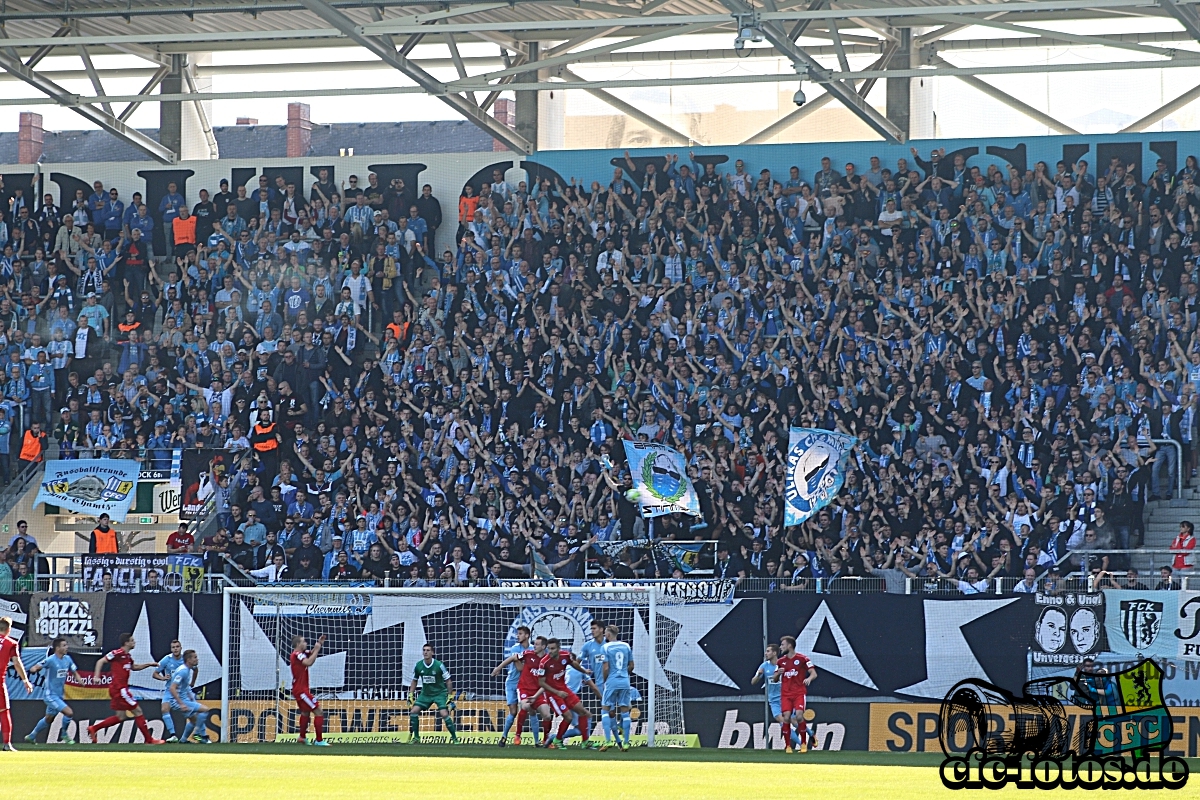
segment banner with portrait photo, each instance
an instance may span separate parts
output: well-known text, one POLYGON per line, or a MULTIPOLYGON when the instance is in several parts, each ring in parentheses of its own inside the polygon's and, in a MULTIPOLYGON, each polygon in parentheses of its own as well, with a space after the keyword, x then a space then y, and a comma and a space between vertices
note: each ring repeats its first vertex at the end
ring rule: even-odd
POLYGON ((116 522, 124 521, 135 498, 140 468, 138 461, 131 459, 81 459, 48 461, 33 506, 45 503, 73 512, 96 517, 106 513, 116 522))
POLYGON ((233 460, 233 452, 225 450, 197 449, 189 449, 182 452, 180 472, 180 483, 182 494, 179 515, 181 519, 196 519, 203 515, 204 508, 214 495, 221 475, 229 471, 233 460))
POLYGON ((785 526, 800 525, 832 501, 845 482, 846 464, 856 439, 849 435, 820 429, 792 428, 790 432, 785 491, 785 526))
POLYGON ((685 457, 674 449, 657 443, 624 441, 624 446, 633 484, 628 496, 638 504, 642 517, 649 518, 675 513, 683 513, 693 516, 700 516, 699 500, 691 481, 687 474, 685 457))
POLYGON ((1039 613, 1034 628, 1033 641, 1030 648, 1033 666, 1077 666, 1086 658, 1095 658, 1107 649, 1104 621, 1104 594, 1071 593, 1059 595, 1037 594, 1034 599, 1039 613))

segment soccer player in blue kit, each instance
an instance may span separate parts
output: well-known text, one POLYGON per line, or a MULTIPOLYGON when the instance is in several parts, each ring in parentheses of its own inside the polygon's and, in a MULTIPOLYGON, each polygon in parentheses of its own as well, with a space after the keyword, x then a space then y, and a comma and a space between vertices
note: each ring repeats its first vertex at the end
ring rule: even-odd
MULTIPOLYGON (((517 642, 508 646, 505 652, 506 657, 504 662, 493 670, 493 676, 498 676, 506 665, 505 684, 506 703, 508 708, 501 739, 498 744, 502 747, 506 746, 509 733, 519 711, 518 685, 522 670, 520 658, 525 651, 530 649, 531 629, 523 625, 518 627, 516 634, 517 642)), ((518 729, 514 742, 515 746, 520 744, 521 731, 518 729)), ((535 743, 537 738, 535 729, 535 743)))
POLYGON ((202 719, 206 717, 208 709, 197 701, 192 685, 199 658, 195 650, 187 650, 182 655, 182 663, 172 674, 167 686, 167 690, 171 698, 169 705, 171 709, 182 712, 187 719, 180 742, 186 744, 192 741, 208 744, 212 741, 203 733, 202 719))
MULTIPOLYGON (((43 695, 46 711, 45 715, 25 739, 30 743, 35 743, 39 734, 48 729, 56 716, 61 713, 68 718, 73 718, 73 710, 63 701, 66 678, 71 675, 78 681, 82 681, 72 658, 67 653, 68 647, 67 640, 61 636, 52 641, 51 652, 42 663, 36 665, 29 670, 30 675, 39 672, 45 672, 46 676, 43 695)), ((69 744, 76 743, 64 735, 63 742, 69 744)))
MULTIPOLYGON (((768 644, 765 654, 765 659, 752 679, 752 685, 757 685, 761 680, 765 682, 765 691, 772 719, 782 724, 785 720, 782 713, 781 700, 782 684, 771 680, 777 668, 777 662, 779 655, 778 644, 768 644)), ((793 735, 792 746, 798 746, 799 742, 793 735)))
MULTIPOLYGON (((593 639, 584 643, 581 652, 581 663, 590 670, 593 688, 602 704, 603 703, 604 687, 603 664, 605 660, 604 648, 605 644, 605 624, 594 620, 591 624, 591 632, 593 639)), ((602 726, 605 743, 612 743, 612 720, 607 708, 602 705, 601 712, 602 726)))
MULTIPOLYGON (((619 629, 614 625, 608 625, 605 631, 606 642, 604 646, 605 661, 602 665, 604 689, 603 705, 608 711, 617 745, 623 752, 630 747, 632 694, 631 676, 634 669, 632 650, 629 644, 619 640, 619 629), (617 719, 621 720, 619 728, 614 724, 617 719)), ((601 747, 602 751, 609 746, 607 742, 601 747)))
POLYGON ((170 652, 162 658, 152 674, 155 679, 166 682, 162 691, 161 704, 162 719, 167 735, 165 742, 178 742, 171 712, 172 697, 170 691, 170 683, 175 672, 183 663, 181 642, 177 639, 170 642, 170 652))

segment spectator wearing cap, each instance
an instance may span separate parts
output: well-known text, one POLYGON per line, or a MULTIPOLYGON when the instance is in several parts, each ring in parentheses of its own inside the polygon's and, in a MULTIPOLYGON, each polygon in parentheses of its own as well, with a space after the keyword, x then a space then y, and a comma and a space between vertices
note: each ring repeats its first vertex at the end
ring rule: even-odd
POLYGON ((85 297, 85 302, 79 313, 77 320, 78 325, 88 325, 95 333, 97 337, 107 338, 111 321, 110 316, 106 308, 98 303, 98 294, 94 291, 89 291, 85 297))
POLYGON ((303 552, 294 558, 295 565, 291 570, 291 576, 293 580, 304 581, 313 581, 321 579, 322 575, 322 570, 320 562, 311 552, 303 552))

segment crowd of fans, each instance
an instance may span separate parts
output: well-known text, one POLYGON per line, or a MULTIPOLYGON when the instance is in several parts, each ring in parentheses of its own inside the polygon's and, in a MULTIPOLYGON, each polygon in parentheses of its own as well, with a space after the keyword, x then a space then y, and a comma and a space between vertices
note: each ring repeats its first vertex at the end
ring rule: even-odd
POLYGON ((630 487, 620 440, 646 437, 685 453, 703 516, 657 519, 654 538, 712 541, 706 557, 716 576, 769 578, 783 585, 847 576, 942 578, 969 587, 1045 573, 1075 548, 1126 549, 1140 544, 1144 505, 1195 472, 1200 302, 1200 167, 1190 155, 1181 170, 1122 163, 975 167, 939 151, 913 152, 911 162, 792 165, 786 175, 694 154, 635 160, 589 181, 493 179, 464 189, 447 214, 430 186, 381 185, 376 175, 298 187, 266 173, 258 186, 143 198, 100 183, 66 209, 4 188, 0 298, 9 361, 2 405, 47 428, 63 454, 140 458, 160 467, 174 448, 222 448, 237 453, 214 491, 223 531, 201 542, 184 542, 265 581, 330 579, 479 582, 533 574, 540 563, 559 577, 665 577, 684 574, 660 549, 619 544, 651 533, 623 492, 630 487), (843 430, 860 440, 838 500, 800 527, 783 527, 787 431, 792 426, 843 430))

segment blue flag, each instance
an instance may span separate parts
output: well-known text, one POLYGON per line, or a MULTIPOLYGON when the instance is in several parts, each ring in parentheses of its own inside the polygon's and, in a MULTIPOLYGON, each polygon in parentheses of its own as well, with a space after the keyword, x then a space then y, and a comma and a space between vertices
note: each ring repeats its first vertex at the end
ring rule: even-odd
POLYGON ((123 522, 135 498, 140 466, 138 461, 131 459, 82 459, 48 461, 34 504, 47 503, 74 512, 95 516, 108 513, 114 522, 123 522))
POLYGON ((684 513, 694 516, 701 516, 698 497, 686 470, 686 461, 683 455, 674 449, 657 443, 624 441, 624 445, 634 488, 627 494, 631 501, 638 503, 642 516, 647 518, 674 513, 684 513))
POLYGON ((819 429, 791 428, 790 433, 785 494, 786 498, 784 523, 789 526, 801 524, 831 502, 844 484, 847 461, 856 439, 848 435, 819 429))
POLYGON ((673 566, 685 574, 690 573, 697 567, 701 553, 707 542, 676 542, 669 541, 660 543, 658 547, 667 557, 673 566))

